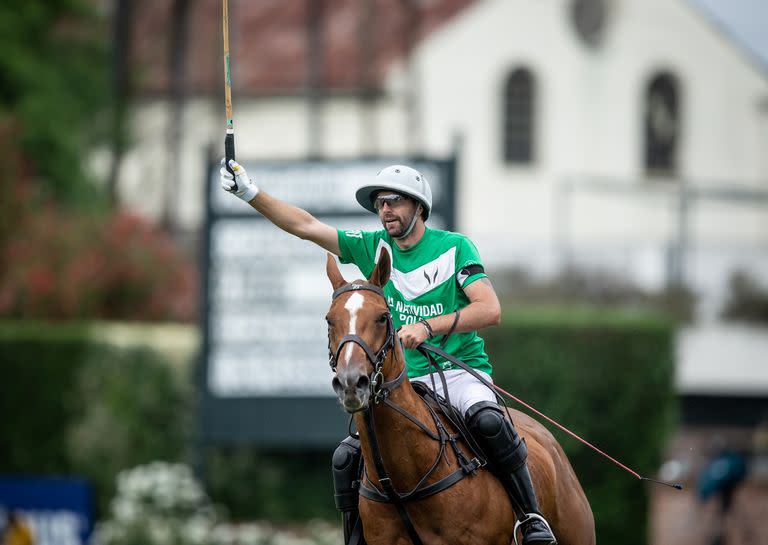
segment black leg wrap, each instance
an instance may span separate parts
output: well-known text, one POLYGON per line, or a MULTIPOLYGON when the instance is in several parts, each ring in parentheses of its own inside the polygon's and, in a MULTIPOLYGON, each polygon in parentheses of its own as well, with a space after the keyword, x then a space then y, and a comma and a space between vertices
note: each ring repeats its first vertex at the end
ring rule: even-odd
POLYGON ((524 442, 520 439, 513 425, 506 418, 501 408, 495 403, 484 401, 471 405, 466 414, 467 424, 480 445, 493 469, 499 473, 510 473, 525 465, 527 454, 527 449, 524 442))
POLYGON ((525 441, 520 438, 511 422, 506 418, 501 408, 495 403, 484 401, 471 405, 466 414, 467 424, 486 455, 489 464, 507 490, 516 516, 519 521, 525 521, 522 526, 523 544, 556 544, 554 538, 547 525, 536 518, 529 518, 530 514, 540 515, 538 504, 526 462, 527 452, 525 441))
POLYGON ((345 544, 349 544, 354 531, 356 537, 354 542, 361 545, 365 543, 362 537, 362 528, 360 527, 358 507, 359 495, 358 489, 362 466, 361 459, 360 442, 358 438, 350 436, 341 442, 335 451, 332 458, 332 466, 334 489, 335 493, 334 498, 336 507, 342 514, 344 537, 345 544))
POLYGON ((332 460, 332 468, 335 496, 334 496, 336 508, 343 512, 358 508, 358 490, 360 471, 360 463, 361 457, 359 439, 349 436, 341 442, 334 452, 332 460))

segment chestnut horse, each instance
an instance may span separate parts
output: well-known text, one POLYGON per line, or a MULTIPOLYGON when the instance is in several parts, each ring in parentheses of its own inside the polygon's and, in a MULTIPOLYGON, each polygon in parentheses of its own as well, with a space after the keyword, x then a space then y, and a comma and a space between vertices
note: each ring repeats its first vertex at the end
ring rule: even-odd
MULTIPOLYGON (((377 491, 386 496, 388 490, 403 499, 394 503, 370 499, 370 494, 360 495, 359 509, 365 539, 369 545, 409 544, 419 540, 425 545, 464 544, 507 545, 513 540, 514 514, 505 489, 489 470, 482 469, 462 475, 457 451, 446 447, 445 433, 437 422, 431 409, 414 389, 407 377, 403 350, 393 329, 390 312, 381 288, 387 283, 391 270, 390 256, 384 249, 367 283, 359 280, 350 284, 343 278, 334 258, 328 254, 327 273, 334 290, 334 297, 327 316, 331 362, 334 372, 333 386, 344 409, 353 415, 359 431, 365 471, 360 488, 377 491), (408 494, 439 482, 453 482, 436 493, 408 494), (452 476, 463 477, 455 482, 452 476)), ((519 411, 509 410, 519 433, 527 442, 528 464, 542 513, 548 521, 560 545, 595 545, 594 520, 588 501, 564 452, 551 433, 538 422, 519 411)), ((461 441, 463 452, 470 453, 469 447, 461 441)), ((455 432, 445 423, 449 436, 455 432)))

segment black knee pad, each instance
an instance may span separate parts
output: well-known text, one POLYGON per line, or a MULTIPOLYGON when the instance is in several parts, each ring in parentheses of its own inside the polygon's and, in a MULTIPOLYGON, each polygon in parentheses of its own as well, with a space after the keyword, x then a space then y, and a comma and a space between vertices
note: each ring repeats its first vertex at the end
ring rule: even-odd
POLYGON ((334 452, 332 459, 332 469, 335 494, 334 498, 337 509, 341 511, 347 511, 358 508, 358 493, 357 484, 359 479, 361 455, 359 439, 349 436, 341 442, 334 452))
POLYGON ((490 462, 497 470, 504 472, 513 472, 525 463, 527 456, 527 450, 525 442, 521 440, 514 427, 497 404, 484 401, 472 405, 468 410, 466 416, 468 426, 484 451, 490 462))

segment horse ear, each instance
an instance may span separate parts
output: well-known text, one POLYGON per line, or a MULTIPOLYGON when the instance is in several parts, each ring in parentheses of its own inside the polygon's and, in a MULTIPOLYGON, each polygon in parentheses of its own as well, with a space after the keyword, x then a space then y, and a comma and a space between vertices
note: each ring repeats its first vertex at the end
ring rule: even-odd
POLYGON ((383 287, 389 280, 391 272, 391 266, 390 255, 386 248, 382 248, 376 265, 369 279, 370 283, 380 287, 383 287))
POLYGON ((327 253, 327 257, 326 272, 334 290, 338 289, 338 288, 343 285, 348 283, 343 277, 339 269, 335 257, 331 253, 327 253))

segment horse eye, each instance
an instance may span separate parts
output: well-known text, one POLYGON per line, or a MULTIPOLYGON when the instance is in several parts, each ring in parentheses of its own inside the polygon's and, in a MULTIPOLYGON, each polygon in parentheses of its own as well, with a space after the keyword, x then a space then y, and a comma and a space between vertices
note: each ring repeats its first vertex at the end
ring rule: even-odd
POLYGON ((381 314, 377 320, 377 323, 381 324, 385 324, 387 320, 388 314, 389 313, 383 313, 382 316, 381 314))

